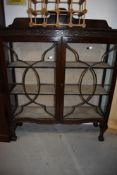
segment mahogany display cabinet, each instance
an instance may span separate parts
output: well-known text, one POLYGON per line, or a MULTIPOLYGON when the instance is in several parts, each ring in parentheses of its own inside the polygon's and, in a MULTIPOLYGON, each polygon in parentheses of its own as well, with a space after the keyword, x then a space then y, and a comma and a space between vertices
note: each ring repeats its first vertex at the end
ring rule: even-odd
POLYGON ((51 123, 72 124, 91 123, 95 126, 98 126, 100 131, 98 139, 103 142, 104 139, 104 133, 108 127, 108 120, 116 81, 117 69, 117 30, 111 29, 105 20, 86 20, 86 28, 74 27, 54 27, 50 26, 46 27, 29 27, 29 18, 16 18, 11 26, 0 28, 0 141, 5 141, 16 140, 15 129, 16 131, 16 126, 22 124, 23 122, 42 123, 51 123))

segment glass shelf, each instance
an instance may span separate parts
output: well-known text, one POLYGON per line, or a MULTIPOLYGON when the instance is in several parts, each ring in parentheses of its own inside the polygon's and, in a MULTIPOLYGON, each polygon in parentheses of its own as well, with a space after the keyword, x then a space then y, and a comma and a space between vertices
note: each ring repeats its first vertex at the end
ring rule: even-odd
MULTIPOLYGON (((25 107, 24 107, 22 112, 20 114, 16 115, 16 120, 19 119, 25 118, 26 120, 26 118, 29 119, 29 118, 32 119, 30 118, 35 119, 46 119, 46 118, 50 119, 54 119, 54 117, 53 117, 55 114, 55 107, 46 107, 46 108, 49 113, 48 113, 42 108, 38 106, 27 106, 25 107), (53 115, 48 114, 50 113, 53 115)), ((15 110, 15 114, 19 112, 20 111, 22 107, 20 106, 18 106, 16 112, 15 110)))
POLYGON ((78 106, 80 107, 75 107, 75 110, 70 115, 66 116, 66 115, 72 111, 72 107, 64 107, 64 119, 85 119, 83 120, 92 119, 102 119, 103 117, 103 115, 101 111, 98 107, 84 106, 78 106))
POLYGON ((14 61, 16 62, 12 62, 12 63, 8 65, 8 68, 26 68, 33 64, 34 64, 33 67, 36 68, 55 68, 56 66, 54 61, 46 61, 42 62, 44 61, 36 63, 36 61, 27 61, 26 63, 21 61, 14 61))
MULTIPOLYGON (((15 61, 8 65, 8 68, 25 68, 30 67, 28 66, 34 64, 33 67, 36 68, 54 68, 56 67, 56 63, 53 61, 49 61, 39 62, 37 63, 33 61, 27 61, 27 65, 25 62, 18 61, 15 61)), ((87 63, 85 64, 80 62, 66 62, 65 68, 85 68, 89 66, 85 65, 87 64, 93 67, 94 68, 102 69, 113 68, 113 67, 108 64, 104 62, 99 63, 93 62, 85 62, 87 63), (92 66, 93 64, 97 64, 93 66, 92 66)))
MULTIPOLYGON (((40 89, 39 94, 44 95, 55 95, 55 85, 53 84, 40 84, 40 89)), ((80 85, 74 84, 66 84, 64 90, 65 90, 64 94, 67 95, 80 95, 79 86, 80 85)), ((23 84, 12 84, 14 85, 10 85, 10 87, 13 87, 11 91, 11 94, 25 94, 24 87, 23 89, 23 84)), ((106 95, 108 94, 108 90, 105 89, 108 89, 109 85, 105 85, 105 87, 102 87, 102 85, 98 85, 97 84, 96 89, 94 93, 96 95, 106 95)), ((26 89, 26 92, 31 95, 36 94, 37 94, 38 90, 38 88, 36 84, 27 84, 25 85, 26 89)), ((81 87, 81 91, 83 95, 89 95, 93 93, 93 89, 95 87, 92 85, 82 85, 81 87)))

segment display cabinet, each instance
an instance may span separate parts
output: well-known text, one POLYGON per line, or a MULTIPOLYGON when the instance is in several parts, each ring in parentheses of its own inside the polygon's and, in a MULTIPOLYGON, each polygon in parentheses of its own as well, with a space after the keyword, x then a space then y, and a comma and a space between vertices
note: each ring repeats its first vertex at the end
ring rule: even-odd
POLYGON ((104 140, 103 134, 108 127, 108 121, 113 95, 116 80, 117 68, 117 30, 112 30, 104 20, 86 20, 86 28, 74 27, 71 28, 67 27, 54 27, 50 26, 46 27, 29 27, 29 18, 20 18, 14 20, 13 24, 6 28, 0 28, 0 62, 2 82, 4 89, 5 98, 3 97, 4 104, 2 108, 6 108, 8 112, 3 114, 3 118, 6 120, 8 132, 8 136, 10 140, 16 140, 15 130, 17 125, 24 123, 22 122, 49 123, 75 124, 88 123, 92 123, 100 128, 99 138, 100 142, 104 140))

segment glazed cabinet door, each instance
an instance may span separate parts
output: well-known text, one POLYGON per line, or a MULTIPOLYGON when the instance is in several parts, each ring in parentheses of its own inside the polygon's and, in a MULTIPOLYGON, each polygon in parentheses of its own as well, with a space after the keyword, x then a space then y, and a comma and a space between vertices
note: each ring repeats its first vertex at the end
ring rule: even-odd
POLYGON ((115 74, 117 62, 116 55, 116 49, 117 51, 116 45, 112 44, 90 43, 71 43, 67 42, 66 45, 66 55, 65 72, 65 76, 64 99, 64 112, 63 119, 64 117, 64 122, 69 123, 84 123, 91 122, 95 123, 95 122, 99 123, 104 124, 105 129, 107 128, 107 124, 112 98, 113 86, 114 88, 116 74, 115 74))
POLYGON ((55 42, 48 42, 50 41, 44 42, 26 42, 21 41, 23 42, 19 42, 5 43, 4 46, 7 51, 8 51, 8 55, 6 57, 6 66, 8 81, 9 92, 10 96, 10 100, 13 118, 13 121, 17 123, 21 122, 25 122, 48 123, 52 123, 57 121, 56 112, 56 58, 56 51, 57 43, 55 42))

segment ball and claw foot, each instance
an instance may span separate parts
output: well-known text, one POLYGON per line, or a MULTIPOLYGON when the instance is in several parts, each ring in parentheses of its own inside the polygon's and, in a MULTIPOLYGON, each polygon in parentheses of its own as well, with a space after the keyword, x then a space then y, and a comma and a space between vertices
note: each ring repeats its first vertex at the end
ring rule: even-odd
POLYGON ((94 127, 98 127, 99 126, 98 122, 94 122, 93 125, 94 127))
POLYGON ((108 128, 108 126, 103 124, 104 123, 100 124, 100 133, 98 137, 98 140, 102 142, 103 140, 104 142, 104 133, 108 128))
POLYGON ((98 138, 98 140, 102 142, 103 140, 104 142, 104 136, 103 135, 99 135, 98 138))
POLYGON ((16 141, 17 140, 17 136, 15 134, 11 136, 11 141, 16 141))
POLYGON ((16 123, 16 126, 22 126, 23 124, 23 122, 20 122, 16 123))

